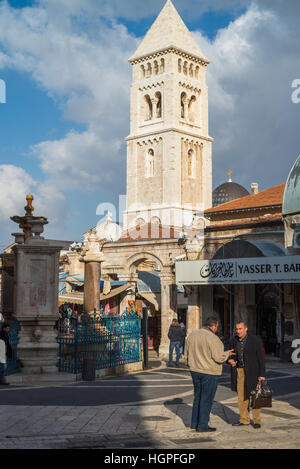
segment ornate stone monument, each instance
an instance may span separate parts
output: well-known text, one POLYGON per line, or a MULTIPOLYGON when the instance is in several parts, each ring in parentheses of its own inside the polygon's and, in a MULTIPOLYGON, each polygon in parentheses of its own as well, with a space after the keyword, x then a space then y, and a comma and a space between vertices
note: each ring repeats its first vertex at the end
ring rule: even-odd
POLYGON ((21 217, 17 216, 10 218, 17 223, 23 232, 14 234, 16 243, 12 250, 14 257, 14 318, 20 322, 20 338, 18 348, 18 355, 23 365, 22 373, 31 375, 57 373, 57 355, 58 351, 57 334, 54 326, 58 316, 58 292, 59 258, 61 247, 42 237, 44 226, 49 221, 44 217, 34 217, 32 213, 34 209, 32 205, 33 195, 26 196, 27 202, 25 216, 21 217))

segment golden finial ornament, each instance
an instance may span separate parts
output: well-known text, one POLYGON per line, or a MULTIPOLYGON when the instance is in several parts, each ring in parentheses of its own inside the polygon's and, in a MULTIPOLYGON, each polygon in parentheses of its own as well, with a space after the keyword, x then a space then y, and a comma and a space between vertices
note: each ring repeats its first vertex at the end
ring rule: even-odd
POLYGON ((25 215, 27 216, 31 216, 33 211, 34 211, 34 207, 32 206, 32 202, 34 199, 33 195, 29 194, 26 197, 27 205, 24 207, 25 213, 26 211, 25 215))
POLYGON ((24 241, 26 242, 34 234, 36 238, 40 238, 40 235, 43 231, 43 225, 48 224, 47 218, 43 217, 36 217, 32 215, 34 208, 32 204, 34 198, 32 194, 28 194, 26 197, 27 204, 24 208, 26 214, 22 217, 18 216, 11 217, 11 220, 18 224, 23 231, 24 235, 24 241))

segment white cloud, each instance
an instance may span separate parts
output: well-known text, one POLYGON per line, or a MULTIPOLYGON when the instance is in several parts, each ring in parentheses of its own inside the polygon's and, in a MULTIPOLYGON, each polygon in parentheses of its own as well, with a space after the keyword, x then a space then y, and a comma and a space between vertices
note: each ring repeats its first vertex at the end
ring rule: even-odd
POLYGON ((0 222, 2 223, 7 220, 10 216, 17 215, 20 210, 23 214, 23 208, 26 203, 26 201, 23 195, 31 192, 36 183, 24 169, 11 165, 0 165, 0 186, 1 190, 0 207, 0 222))
MULTIPOLYGON (((64 139, 60 140, 43 142, 34 146, 33 151, 41 161, 41 167, 44 172, 48 176, 48 180, 67 191, 76 189, 88 191, 100 187, 108 191, 115 190, 116 174, 116 169, 120 164, 120 141, 106 141, 94 132, 91 129, 81 134, 73 131, 68 133, 64 139)), ((123 177, 121 174, 116 177, 123 177)))
POLYGON ((45 228, 48 234, 62 233, 66 228, 64 222, 67 217, 67 206, 64 194, 58 190, 57 186, 49 183, 39 183, 32 178, 24 169, 13 165, 0 165, 0 186, 1 190, 0 205, 0 247, 3 248, 12 241, 11 232, 19 232, 20 228, 14 222, 10 221, 10 217, 15 215, 24 216, 24 208, 26 204, 26 195, 34 192, 34 200, 33 202, 34 210, 33 216, 46 216, 50 224, 45 228))
POLYGON ((214 185, 224 182, 229 167, 233 170, 234 180, 243 184, 249 189, 251 182, 259 182, 261 187, 269 187, 285 181, 291 166, 299 153, 300 141, 298 130, 300 106, 293 105, 291 101, 291 82, 299 75, 298 60, 300 51, 299 42, 295 41, 297 32, 290 27, 290 16, 278 16, 277 9, 265 10, 253 4, 245 13, 225 29, 220 30, 212 43, 198 32, 194 35, 211 62, 208 68, 208 77, 211 124, 210 132, 215 139, 213 151, 214 185))
MULTIPOLYGON (((161 0, 150 2, 114 0, 41 0, 34 7, 15 10, 5 2, 0 3, 0 66, 25 71, 57 102, 66 118, 87 125, 83 132, 69 131, 63 139, 45 141, 33 146, 32 151, 39 162, 44 175, 44 183, 35 181, 24 171, 24 181, 20 182, 17 201, 23 199, 27 189, 34 187, 39 214, 49 217, 56 228, 62 232, 68 209, 65 195, 71 187, 77 190, 101 190, 107 194, 107 200, 118 191, 123 192, 125 188, 125 166, 126 160, 124 138, 128 135, 129 121, 130 66, 127 61, 140 42, 115 18, 138 19, 157 14, 165 2, 161 0)), ((298 35, 299 17, 288 10, 282 10, 282 2, 262 0, 252 4, 247 0, 197 0, 173 0, 181 14, 199 17, 205 10, 248 7, 247 11, 225 29, 219 31, 212 43, 198 31, 195 35, 203 52, 210 58, 211 64, 208 68, 209 97, 211 121, 211 133, 215 140, 213 147, 214 181, 222 183, 230 166, 234 171, 234 178, 248 187, 252 179, 269 186, 282 181, 299 152, 296 148, 299 143, 297 128, 300 106, 292 105, 290 87, 293 80, 299 77, 298 65, 299 49, 298 35)), ((17 183, 22 180, 19 167, 10 175, 17 183)), ((12 215, 13 204, 4 214, 12 215)), ((289 5, 296 7, 296 3, 292 0, 289 5)))
POLYGON ((129 130, 129 104, 130 70, 128 59, 137 46, 138 41, 134 36, 129 34, 124 26, 115 22, 109 25, 95 14, 96 4, 92 1, 85 5, 84 17, 76 16, 82 13, 82 3, 74 2, 71 7, 70 2, 61 3, 44 1, 40 6, 18 10, 12 8, 5 2, 0 5, 0 44, 5 52, 1 63, 12 68, 28 72, 39 85, 57 102, 66 118, 75 122, 86 124, 87 130, 81 133, 70 131, 63 139, 43 142, 32 147, 33 153, 39 160, 47 182, 62 187, 67 187, 63 183, 68 179, 72 181, 72 185, 80 190, 84 188, 92 190, 100 187, 106 193, 108 198, 114 193, 116 186, 125 189, 125 146, 124 139, 129 130), (81 21, 89 24, 80 25, 81 21), (118 170, 122 167, 122 174, 118 170), (114 178, 115 185, 111 185, 114 178))

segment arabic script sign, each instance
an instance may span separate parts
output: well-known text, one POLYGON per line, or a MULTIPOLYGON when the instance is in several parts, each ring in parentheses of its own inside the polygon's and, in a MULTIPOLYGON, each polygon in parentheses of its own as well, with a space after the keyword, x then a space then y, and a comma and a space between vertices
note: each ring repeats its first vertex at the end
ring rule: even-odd
POLYGON ((231 284, 282 283, 300 283, 300 256, 281 256, 279 257, 270 257, 248 258, 217 260, 191 261, 184 261, 176 262, 176 284, 186 285, 231 284))

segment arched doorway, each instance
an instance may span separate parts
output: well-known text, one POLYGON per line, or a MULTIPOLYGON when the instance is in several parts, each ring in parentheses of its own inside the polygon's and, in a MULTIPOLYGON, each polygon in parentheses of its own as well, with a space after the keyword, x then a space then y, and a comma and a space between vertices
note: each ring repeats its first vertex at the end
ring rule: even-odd
POLYGON ((270 285, 256 285, 257 312, 256 331, 258 335, 260 335, 263 341, 266 353, 276 356, 280 356, 280 345, 282 336, 283 318, 281 311, 281 292, 276 286, 270 285))
POLYGON ((161 340, 161 287, 160 274, 163 268, 163 264, 159 258, 151 253, 141 253, 133 256, 129 259, 128 266, 131 273, 134 274, 137 280, 136 287, 136 307, 142 312, 143 320, 147 320, 147 332, 148 338, 147 345, 149 350, 158 352, 161 340))

